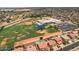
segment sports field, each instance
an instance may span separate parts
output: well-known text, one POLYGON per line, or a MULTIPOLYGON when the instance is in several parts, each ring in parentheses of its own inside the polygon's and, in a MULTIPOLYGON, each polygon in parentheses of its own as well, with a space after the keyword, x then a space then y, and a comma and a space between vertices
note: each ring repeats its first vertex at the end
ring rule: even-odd
MULTIPOLYGON (((29 25, 25 25, 17 24, 16 25, 6 28, 3 29, 0 33, 0 44, 4 38, 9 38, 10 39, 8 43, 7 44, 8 48, 13 48, 14 42, 15 42, 26 39, 35 37, 44 35, 46 33, 37 33, 38 29, 37 30, 36 24, 29 25)), ((54 27, 49 26, 49 27, 44 30, 48 30, 48 33, 55 32, 59 30, 54 27)))

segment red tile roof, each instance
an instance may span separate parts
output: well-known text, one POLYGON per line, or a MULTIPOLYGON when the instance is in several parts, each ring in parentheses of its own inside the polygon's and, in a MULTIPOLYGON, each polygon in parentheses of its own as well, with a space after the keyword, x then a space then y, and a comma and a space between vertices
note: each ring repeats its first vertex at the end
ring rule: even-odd
POLYGON ((51 46, 52 44, 52 46, 56 45, 56 42, 53 40, 50 41, 49 42, 48 40, 47 45, 51 46))
POLYGON ((22 48, 16 48, 12 51, 24 51, 24 49, 22 48))
POLYGON ((47 46, 47 42, 43 42, 37 45, 39 46, 37 47, 42 48, 46 48, 47 46))
POLYGON ((17 42, 14 43, 14 47, 26 44, 32 43, 39 40, 39 37, 34 37, 36 38, 31 38, 24 40, 17 42))
MULTIPOLYGON (((16 42, 14 43, 14 47, 26 44, 32 43, 36 41, 40 40, 40 36, 38 37, 31 38, 24 40, 20 40, 22 41, 16 42)), ((59 35, 63 34, 60 32, 57 32, 53 33, 47 34, 41 37, 45 38, 44 39, 51 37, 52 36, 59 35)))
POLYGON ((63 42, 64 41, 60 38, 56 38, 54 39, 58 44, 62 44, 63 42))
POLYGON ((74 38, 75 36, 75 34, 73 33, 68 33, 68 35, 70 38, 74 38))

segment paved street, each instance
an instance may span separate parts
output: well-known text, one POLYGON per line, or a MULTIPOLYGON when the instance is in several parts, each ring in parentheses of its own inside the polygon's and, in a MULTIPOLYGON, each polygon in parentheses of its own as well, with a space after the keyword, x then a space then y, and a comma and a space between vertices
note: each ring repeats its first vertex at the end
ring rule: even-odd
POLYGON ((76 42, 63 48, 58 50, 59 51, 68 51, 74 49, 74 48, 79 46, 79 41, 76 42))

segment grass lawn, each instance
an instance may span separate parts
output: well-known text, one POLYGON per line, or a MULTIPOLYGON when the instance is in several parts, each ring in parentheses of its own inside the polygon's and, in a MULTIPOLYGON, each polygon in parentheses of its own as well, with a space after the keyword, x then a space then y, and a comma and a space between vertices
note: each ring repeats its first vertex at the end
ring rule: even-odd
POLYGON ((40 40, 35 43, 37 44, 44 42, 47 42, 44 40, 40 40))
MULTIPOLYGON (((10 38, 10 40, 7 44, 8 46, 8 50, 11 48, 13 48, 14 42, 15 42, 26 39, 30 38, 44 35, 44 34, 39 33, 35 32, 37 31, 36 25, 35 27, 35 24, 29 25, 31 26, 27 25, 17 25, 19 24, 12 26, 4 29, 0 32, 0 36, 4 36, 6 38, 10 38), (17 37, 19 37, 18 41, 17 38, 17 37)), ((47 29, 49 33, 58 31, 59 30, 54 27, 48 26, 50 27, 46 28, 47 29)), ((4 38, 0 38, 0 44, 1 42, 3 39, 4 38)), ((5 50, 5 49, 4 48, 4 50, 5 50)))
POLYGON ((57 27, 53 26, 49 26, 47 29, 49 33, 56 32, 58 32, 59 31, 57 27))
MULTIPOLYGON (((34 23, 33 25, 32 23, 31 27, 30 27, 26 25, 17 25, 9 27, 1 31, 3 32, 0 32, 0 35, 5 37, 10 38, 10 42, 7 43, 9 44, 7 44, 9 48, 12 48, 13 47, 13 43, 17 41, 18 41, 23 40, 29 38, 35 37, 43 35, 44 34, 40 34, 36 33, 36 29, 37 30, 34 23), (17 39, 17 37, 20 37, 20 39, 18 40, 17 39), (24 37, 22 37, 20 36, 24 35, 24 37)), ((0 38, 0 42, 1 42, 3 38, 0 38)))

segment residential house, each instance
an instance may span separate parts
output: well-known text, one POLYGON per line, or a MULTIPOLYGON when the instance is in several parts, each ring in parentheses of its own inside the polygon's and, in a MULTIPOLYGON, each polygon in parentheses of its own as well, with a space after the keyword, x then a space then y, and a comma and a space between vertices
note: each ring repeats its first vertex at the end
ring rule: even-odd
POLYGON ((42 40, 40 40, 36 42, 37 46, 40 51, 49 51, 50 50, 48 46, 46 41, 42 40))
POLYGON ((61 38, 64 40, 66 44, 71 43, 72 43, 71 39, 65 34, 64 34, 60 36, 62 37, 61 38))
POLYGON ((49 40, 47 43, 47 44, 50 49, 50 51, 53 50, 53 51, 58 50, 58 48, 57 43, 53 40, 49 40))
POLYGON ((29 44, 31 45, 24 45, 25 50, 28 51, 37 51, 36 46, 33 44, 29 44))
POLYGON ((54 38, 54 39, 58 45, 58 48, 60 48, 64 46, 62 38, 58 37, 54 38))
POLYGON ((14 48, 13 52, 14 51, 24 51, 24 48, 22 47, 17 47, 19 48, 14 48))

